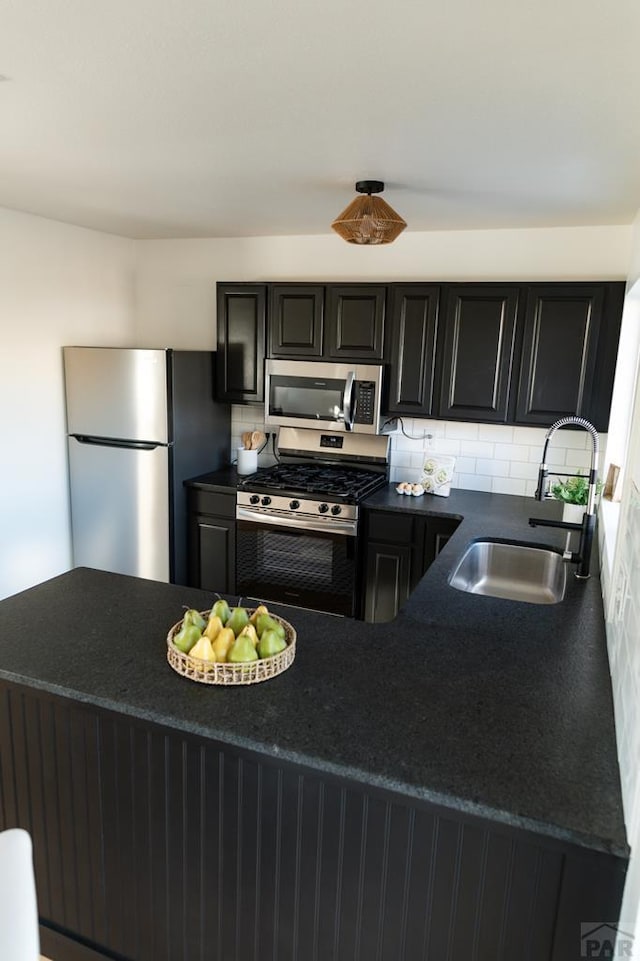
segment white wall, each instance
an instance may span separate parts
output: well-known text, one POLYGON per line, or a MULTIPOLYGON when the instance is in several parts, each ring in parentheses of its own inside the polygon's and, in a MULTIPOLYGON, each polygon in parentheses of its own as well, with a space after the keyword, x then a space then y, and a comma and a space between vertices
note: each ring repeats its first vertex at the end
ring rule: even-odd
POLYGON ((623 279, 627 278, 632 227, 622 226, 481 231, 407 232, 392 245, 380 247, 360 247, 344 243, 336 235, 188 240, 140 241, 136 289, 136 339, 138 346, 170 346, 195 349, 211 349, 215 343, 215 285, 217 281, 308 280, 552 280, 623 279))
MULTIPOLYGON (((632 852, 621 915, 622 929, 635 933, 634 957, 640 958, 640 655, 640 381, 635 381, 635 400, 629 400, 640 358, 640 336, 636 328, 629 332, 627 349, 632 355, 619 368, 616 376, 627 378, 627 403, 632 409, 629 444, 613 566, 606 584, 607 634, 614 700, 619 761, 628 839, 632 852)), ((636 220, 633 236, 627 300, 638 295, 633 289, 640 276, 640 214, 636 220)), ((627 322, 636 327, 640 322, 640 313, 632 303, 633 310, 624 312, 627 322)))
POLYGON ((0 404, 2 431, 0 450, 0 597, 12 594, 69 568, 70 548, 62 358, 61 347, 65 344, 131 344, 133 339, 133 279, 135 244, 131 241, 0 208, 0 314, 1 336, 0 369, 0 404))

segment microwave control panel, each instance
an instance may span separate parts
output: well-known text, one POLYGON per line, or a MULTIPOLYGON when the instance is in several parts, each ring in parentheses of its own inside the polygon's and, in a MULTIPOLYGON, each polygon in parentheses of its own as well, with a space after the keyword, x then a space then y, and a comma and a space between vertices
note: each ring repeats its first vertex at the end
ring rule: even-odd
POLYGON ((374 423, 375 399, 376 384, 372 381, 357 381, 355 384, 355 410, 354 423, 370 425, 374 423))

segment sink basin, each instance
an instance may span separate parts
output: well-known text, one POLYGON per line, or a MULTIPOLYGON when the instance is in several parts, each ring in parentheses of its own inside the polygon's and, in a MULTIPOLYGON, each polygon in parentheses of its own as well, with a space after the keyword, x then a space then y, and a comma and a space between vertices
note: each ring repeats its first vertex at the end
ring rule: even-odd
POLYGON ((559 553, 547 549, 518 544, 508 544, 489 541, 478 541, 469 545, 449 578, 449 584, 456 589, 476 594, 537 604, 554 604, 563 600, 566 587, 566 564, 559 553))

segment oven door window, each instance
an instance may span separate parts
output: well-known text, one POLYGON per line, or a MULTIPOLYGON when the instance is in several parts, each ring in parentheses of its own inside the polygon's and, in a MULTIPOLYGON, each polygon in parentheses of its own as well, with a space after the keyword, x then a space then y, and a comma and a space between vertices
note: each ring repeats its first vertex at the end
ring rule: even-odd
POLYGON ((293 528, 269 527, 268 522, 258 523, 239 521, 237 533, 236 566, 237 592, 266 601, 275 601, 353 617, 355 610, 356 556, 357 539, 340 534, 300 531, 293 528))
POLYGON ((270 416, 301 418, 339 423, 344 420, 344 400, 345 380, 341 379, 284 376, 271 376, 270 381, 269 412, 270 416))

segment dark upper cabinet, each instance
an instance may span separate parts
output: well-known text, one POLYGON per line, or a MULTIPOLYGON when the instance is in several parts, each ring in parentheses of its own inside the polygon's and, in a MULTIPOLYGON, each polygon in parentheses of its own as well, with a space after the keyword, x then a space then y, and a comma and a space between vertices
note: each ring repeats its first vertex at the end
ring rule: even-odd
POLYGON ((441 418, 499 422, 504 423, 508 418, 508 400, 514 349, 519 293, 517 285, 466 284, 447 287, 441 343, 441 388, 438 414, 441 418))
POLYGON ((547 426, 566 415, 578 415, 589 419, 601 430, 607 429, 621 311, 620 284, 559 284, 530 285, 528 290, 521 363, 515 413, 516 423, 547 426))
POLYGON ((382 362, 384 358, 384 330, 386 295, 387 286, 381 285, 329 285, 326 289, 325 332, 325 357, 338 361, 345 360, 355 360, 367 362, 382 362))
POLYGON ((409 284, 395 286, 391 292, 390 317, 386 332, 387 345, 385 352, 390 362, 387 412, 423 417, 432 415, 436 350, 436 342, 440 289, 439 285, 409 284))
POLYGON ((272 285, 270 293, 269 328, 269 356, 276 357, 318 358, 322 356, 323 336, 324 286, 288 285, 272 285))
POLYGON ((226 402, 246 404, 247 403, 264 403, 264 367, 267 285, 235 284, 217 284, 217 347, 216 364, 217 368, 216 389, 217 399, 226 402))

